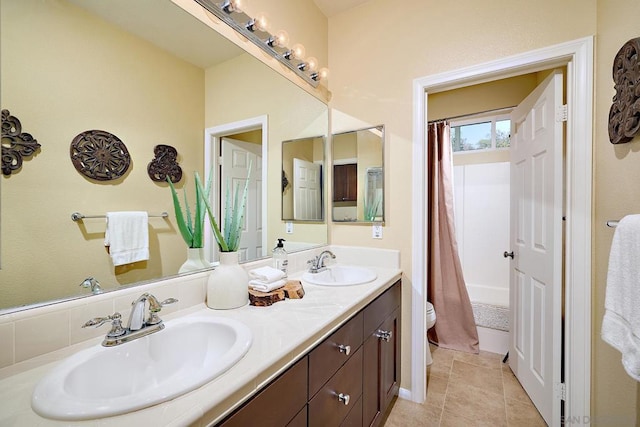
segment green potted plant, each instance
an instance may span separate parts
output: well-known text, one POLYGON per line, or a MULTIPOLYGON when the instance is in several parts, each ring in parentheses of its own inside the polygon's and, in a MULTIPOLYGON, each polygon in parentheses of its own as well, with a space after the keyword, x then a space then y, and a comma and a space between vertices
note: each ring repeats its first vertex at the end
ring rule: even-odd
POLYGON ((207 305, 214 309, 230 309, 239 307, 248 303, 248 287, 249 277, 244 268, 238 264, 238 252, 244 220, 251 170, 250 163, 245 183, 241 192, 239 184, 232 191, 230 183, 226 183, 223 229, 220 228, 213 212, 208 195, 208 189, 203 189, 200 177, 196 174, 196 185, 197 191, 206 210, 219 250, 220 263, 209 276, 207 286, 207 305))
POLYGON ((196 198, 193 217, 187 195, 186 189, 183 189, 184 209, 181 204, 178 194, 172 181, 167 176, 167 181, 171 189, 177 225, 183 239, 187 245, 188 249, 187 261, 180 267, 179 273, 198 270, 210 267, 210 265, 204 258, 203 250, 204 236, 203 232, 206 209, 204 202, 209 196, 212 182, 210 177, 205 189, 200 185, 196 185, 199 181, 199 177, 196 171, 195 175, 196 183, 195 188, 196 198))

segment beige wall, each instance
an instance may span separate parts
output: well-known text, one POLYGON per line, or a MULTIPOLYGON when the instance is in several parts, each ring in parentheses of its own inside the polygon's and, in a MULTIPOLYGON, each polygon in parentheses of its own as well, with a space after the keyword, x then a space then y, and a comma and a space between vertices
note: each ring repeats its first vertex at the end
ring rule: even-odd
POLYGON ((193 188, 192 171, 202 169, 201 152, 202 147, 204 72, 199 69, 64 2, 26 0, 1 2, 1 48, 2 106, 20 119, 24 132, 31 133, 43 147, 34 157, 25 161, 19 172, 1 179, 2 236, 0 282, 0 308, 83 293, 77 286, 85 277, 94 276, 107 288, 177 273, 186 256, 186 247, 175 227, 171 196, 166 184, 152 182, 147 173, 147 164, 154 158, 153 147, 158 144, 168 144, 177 148, 184 178, 179 187, 193 188), (70 214, 75 211, 90 215, 119 210, 145 210, 151 213, 170 212, 170 220, 150 219, 150 261, 114 268, 104 245, 105 219, 89 219, 77 223, 71 221, 70 214), (131 160, 130 169, 124 177, 115 181, 99 182, 88 179, 75 170, 69 156, 69 144, 78 133, 92 129, 106 130, 118 136, 127 146, 131 160))
POLYGON ((638 395, 638 384, 625 374, 620 362, 620 353, 601 340, 600 335, 602 318, 604 313, 604 297, 609 251, 614 230, 604 226, 607 220, 621 218, 626 215, 640 212, 640 189, 637 184, 640 177, 640 138, 636 137, 632 142, 614 146, 608 141, 608 114, 612 98, 615 93, 611 72, 614 57, 622 45, 630 39, 640 36, 638 21, 640 14, 640 2, 633 0, 599 0, 598 5, 598 22, 596 44, 595 114, 594 163, 594 246, 593 261, 594 267, 593 288, 593 328, 592 332, 593 346, 592 356, 593 388, 593 414, 597 423, 604 425, 634 425, 633 419, 640 408, 637 403, 638 395))

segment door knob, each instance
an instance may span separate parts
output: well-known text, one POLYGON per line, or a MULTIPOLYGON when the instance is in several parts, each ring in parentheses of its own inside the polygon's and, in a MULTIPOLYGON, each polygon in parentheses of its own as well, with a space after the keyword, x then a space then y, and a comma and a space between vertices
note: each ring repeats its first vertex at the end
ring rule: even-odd
POLYGON ((503 254, 504 258, 506 258, 511 257, 509 258, 514 259, 514 253, 513 251, 509 252, 505 251, 503 254))

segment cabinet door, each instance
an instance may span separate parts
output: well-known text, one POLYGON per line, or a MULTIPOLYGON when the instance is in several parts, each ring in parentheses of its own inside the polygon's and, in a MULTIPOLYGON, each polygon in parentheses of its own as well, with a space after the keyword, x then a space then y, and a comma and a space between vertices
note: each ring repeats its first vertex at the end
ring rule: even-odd
POLYGON ((334 171, 333 179, 334 187, 333 201, 339 202, 342 201, 357 201, 357 164, 346 164, 344 165, 334 165, 333 171, 334 171))
POLYGON ((383 335, 388 331, 391 335, 388 341, 380 337, 378 341, 380 348, 380 400, 382 404, 382 412, 384 413, 389 406, 394 396, 398 394, 400 378, 400 369, 401 363, 400 358, 400 310, 398 309, 389 317, 383 323, 380 329, 383 335))
POLYGON ((400 336, 401 332, 400 313, 400 286, 399 282, 366 308, 364 314, 364 320, 366 340, 363 346, 363 426, 379 426, 393 398, 398 393, 400 377, 400 336))

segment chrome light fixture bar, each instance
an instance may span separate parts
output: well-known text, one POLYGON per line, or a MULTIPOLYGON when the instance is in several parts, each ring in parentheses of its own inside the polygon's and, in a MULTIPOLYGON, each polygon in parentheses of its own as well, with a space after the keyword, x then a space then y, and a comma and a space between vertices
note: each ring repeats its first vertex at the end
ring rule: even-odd
POLYGON ((320 79, 322 77, 320 72, 310 69, 307 63, 296 55, 295 46, 291 49, 278 43, 277 36, 269 33, 258 28, 256 24, 256 20, 237 8, 233 0, 213 1, 215 0, 193 0, 213 14, 226 24, 245 37, 265 52, 277 60, 313 87, 317 87, 320 79))

